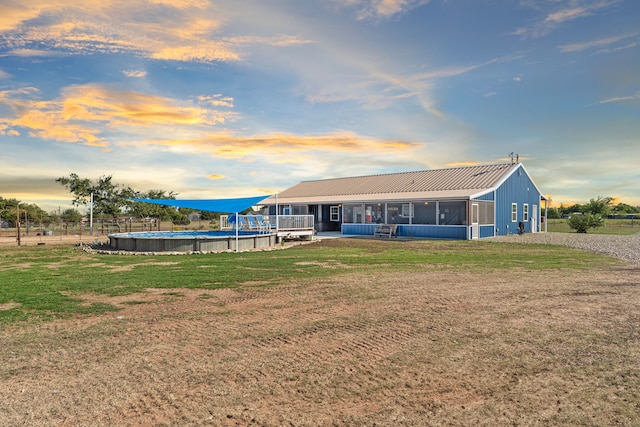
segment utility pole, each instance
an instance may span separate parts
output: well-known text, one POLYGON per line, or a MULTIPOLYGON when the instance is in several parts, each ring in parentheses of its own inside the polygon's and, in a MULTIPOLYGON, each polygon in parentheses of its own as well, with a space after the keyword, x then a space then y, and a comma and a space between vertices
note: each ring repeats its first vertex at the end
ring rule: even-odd
POLYGON ((94 198, 94 194, 93 191, 90 195, 90 235, 93 235, 93 212, 94 198))

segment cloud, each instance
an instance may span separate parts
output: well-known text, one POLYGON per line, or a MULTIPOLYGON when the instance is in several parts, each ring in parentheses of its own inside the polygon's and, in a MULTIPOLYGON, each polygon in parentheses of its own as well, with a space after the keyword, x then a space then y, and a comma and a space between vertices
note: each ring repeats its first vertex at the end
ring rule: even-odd
MULTIPOLYGON (((626 40, 633 37, 637 36, 637 33, 633 33, 629 34, 625 34, 591 41, 587 42, 557 46, 561 53, 579 52, 595 48, 599 48, 611 45, 616 43, 622 40, 626 40)), ((637 44, 633 42, 623 48, 633 47, 637 44)))
POLYGON ((614 97, 606 99, 599 101, 600 104, 623 102, 629 101, 640 100, 640 92, 636 92, 635 94, 626 96, 614 97))
POLYGON ((375 19, 382 19, 389 18, 402 13, 405 13, 412 9, 429 2, 429 0, 334 0, 334 3, 340 7, 351 8, 356 9, 356 16, 358 20, 375 19))
POLYGON ((203 138, 186 139, 151 139, 127 144, 139 146, 146 145, 171 151, 194 154, 208 154, 215 157, 253 161, 257 158, 274 162, 304 161, 305 157, 317 152, 332 153, 361 153, 365 152, 388 153, 409 152, 424 147, 421 143, 390 140, 383 140, 365 137, 349 132, 345 132, 314 136, 302 136, 275 132, 262 135, 239 136, 229 132, 216 133, 212 132, 203 138))
POLYGON ((208 104, 215 107, 224 107, 233 108, 234 104, 234 99, 231 97, 224 96, 221 94, 216 94, 211 96, 202 95, 198 97, 198 101, 208 104))
POLYGON ((23 22, 36 18, 40 13, 39 8, 29 5, 30 2, 23 2, 9 3, 3 2, 0 6, 0 32, 16 30, 23 22))
POLYGON ((225 177, 225 176, 221 174, 217 174, 213 173, 207 176, 207 178, 213 180, 224 179, 225 177))
POLYGON ((495 63, 502 60, 495 58, 479 64, 475 64, 466 66, 456 66, 446 67, 429 72, 420 74, 415 77, 425 80, 429 80, 439 78, 446 78, 453 77, 468 73, 475 70, 495 63))
POLYGON ((367 20, 371 19, 375 20, 382 19, 386 19, 402 13, 405 13, 412 9, 429 2, 429 0, 332 0, 331 4, 336 7, 342 9, 355 9, 356 15, 356 19, 361 20, 367 20))
POLYGON ((421 105, 424 111, 441 119, 445 115, 437 109, 436 103, 430 95, 430 89, 434 87, 437 80, 456 77, 495 63, 509 60, 510 58, 500 59, 496 58, 481 63, 464 66, 453 66, 440 68, 425 72, 405 75, 376 71, 375 66, 367 67, 368 75, 363 76, 354 83, 336 84, 306 95, 306 101, 312 103, 332 103, 350 101, 354 101, 360 104, 364 109, 384 109, 398 101, 413 98, 421 105))
POLYGON ((310 42, 294 35, 280 34, 271 36, 235 37, 226 37, 221 34, 226 22, 224 14, 215 3, 202 0, 171 1, 167 0, 87 0, 80 3, 69 3, 65 0, 34 0, 25 5, 12 3, 0 6, 0 31, 3 35, 3 40, 0 44, 15 55, 28 56, 59 55, 60 51, 66 54, 131 53, 144 57, 162 60, 209 62, 234 62, 243 59, 243 46, 264 44, 280 47, 300 45, 310 42), (48 48, 35 50, 32 46, 44 46, 48 48))
MULTIPOLYGON (((570 2, 565 6, 566 2, 553 2, 560 5, 551 11, 544 11, 540 19, 528 28, 520 28, 512 34, 524 37, 529 36, 534 37, 541 37, 546 35, 560 27, 564 24, 579 19, 595 15, 600 10, 618 4, 624 0, 575 0, 570 2)), ((525 5, 530 6, 537 7, 535 2, 526 2, 525 5)))
POLYGON ((122 73, 126 76, 132 78, 141 78, 146 77, 147 73, 146 71, 138 70, 123 70, 122 73))
POLYGON ((60 57, 65 56, 65 53, 57 51, 36 49, 14 49, 9 51, 9 52, 5 54, 1 54, 0 56, 7 56, 30 57, 60 57))
POLYGON ((135 91, 126 91, 98 84, 68 86, 62 90, 59 97, 49 100, 41 99, 41 93, 35 88, 24 88, 12 91, 0 91, 0 105, 6 105, 12 113, 9 117, 0 117, 0 130, 6 135, 25 131, 30 136, 52 141, 84 144, 110 150, 125 150, 130 147, 185 154, 205 154, 218 158, 252 162, 260 159, 271 162, 303 161, 316 153, 392 153, 396 155, 417 150, 423 147, 421 143, 372 138, 345 131, 318 135, 297 135, 280 132, 252 135, 242 135, 221 126, 228 120, 233 121, 238 118, 236 113, 230 110, 233 106, 233 98, 221 94, 203 95, 191 101, 183 101, 135 91), (168 128, 172 137, 166 138, 168 128))
MULTIPOLYGON (((5 104, 12 113, 9 117, 0 117, 0 125, 17 132, 22 128, 27 129, 29 135, 49 140, 77 143, 105 148, 111 145, 104 134, 113 133, 124 137, 131 135, 160 133, 167 127, 173 127, 175 132, 192 132, 196 129, 213 127, 236 118, 236 113, 215 108, 205 108, 193 102, 178 101, 160 96, 138 92, 120 90, 96 84, 69 86, 63 89, 59 98, 52 100, 39 99, 39 91, 35 88, 24 88, 12 91, 0 91, 0 105, 5 104)), ((215 107, 230 107, 228 102, 215 107)))
POLYGON ((0 70, 0 80, 4 79, 8 79, 12 77, 12 75, 8 73, 1 69, 0 70))

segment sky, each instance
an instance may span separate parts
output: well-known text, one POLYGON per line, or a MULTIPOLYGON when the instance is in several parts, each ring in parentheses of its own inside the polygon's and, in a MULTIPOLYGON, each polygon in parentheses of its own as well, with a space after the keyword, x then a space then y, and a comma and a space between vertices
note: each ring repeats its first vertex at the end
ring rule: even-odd
POLYGON ((507 162, 516 154, 540 189, 555 206, 582 203, 602 195, 636 206, 640 205, 640 0, 80 0, 0 0, 0 196, 37 204, 46 211, 69 208, 73 197, 54 179, 74 173, 96 181, 102 175, 140 191, 161 190, 177 192, 180 199, 207 199, 274 194, 305 180, 377 174, 507 162))

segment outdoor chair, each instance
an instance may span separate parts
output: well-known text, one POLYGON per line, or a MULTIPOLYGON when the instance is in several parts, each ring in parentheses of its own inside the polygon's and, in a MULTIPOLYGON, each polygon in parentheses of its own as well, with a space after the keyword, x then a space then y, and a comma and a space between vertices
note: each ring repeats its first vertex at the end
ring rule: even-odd
POLYGON ((389 238, 393 237, 397 237, 397 229, 398 225, 396 224, 381 224, 374 232, 374 237, 385 237, 389 238))
POLYGON ((228 217, 227 223, 231 226, 232 230, 239 230, 243 229, 244 225, 245 222, 243 217, 239 215, 238 215, 233 214, 228 217))
POLYGON ((270 222, 266 221, 263 215, 256 215, 255 217, 258 223, 260 230, 266 233, 270 231, 271 227, 270 222))
POLYGON ((245 217, 248 224, 249 231, 250 230, 259 230, 260 228, 258 223, 255 217, 251 215, 246 215, 245 217))

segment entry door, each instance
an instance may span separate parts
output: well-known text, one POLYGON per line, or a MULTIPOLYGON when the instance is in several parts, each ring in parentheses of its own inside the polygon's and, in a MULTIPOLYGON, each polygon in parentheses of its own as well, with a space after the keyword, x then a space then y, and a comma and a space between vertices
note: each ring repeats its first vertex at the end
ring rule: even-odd
POLYGON ((537 233, 538 231, 537 227, 538 211, 538 206, 536 205, 532 205, 531 220, 531 232, 533 233, 537 233))
POLYGON ((471 238, 476 240, 479 236, 479 205, 477 204, 472 204, 471 207, 471 238))

